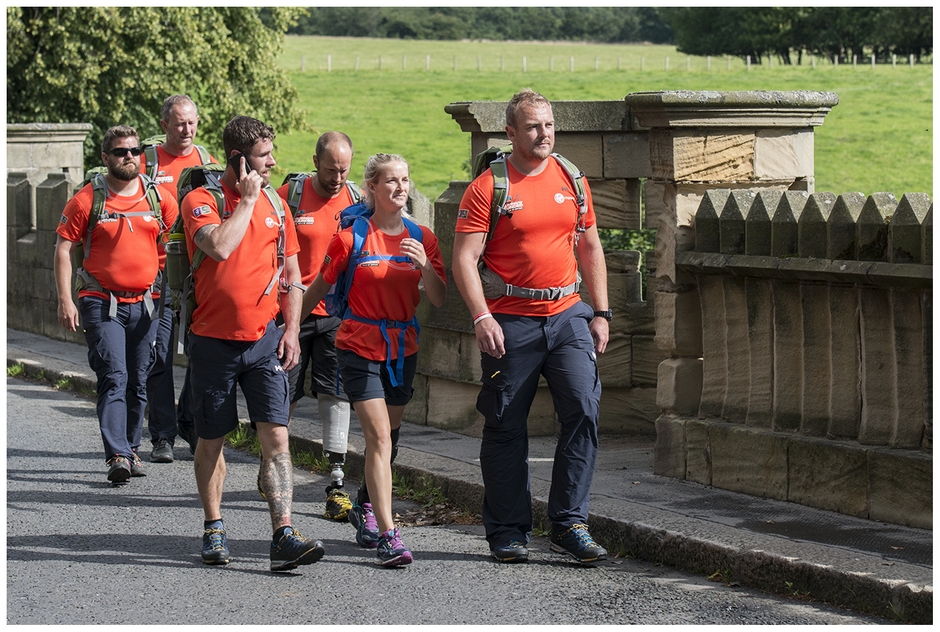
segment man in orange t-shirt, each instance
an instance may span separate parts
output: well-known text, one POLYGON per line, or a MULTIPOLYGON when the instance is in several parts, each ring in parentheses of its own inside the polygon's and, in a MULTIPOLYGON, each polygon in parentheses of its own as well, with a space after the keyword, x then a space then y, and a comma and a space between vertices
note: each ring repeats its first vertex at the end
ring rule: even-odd
POLYGON ((302 297, 296 233, 290 214, 277 212, 287 206, 270 187, 270 172, 276 163, 273 157, 274 129, 258 120, 247 116, 236 116, 225 125, 222 142, 229 162, 221 178, 222 209, 214 194, 201 186, 182 199, 181 211, 190 256, 199 249, 206 255, 194 274, 195 307, 186 344, 190 363, 190 385, 197 438, 194 460, 196 480, 204 512, 202 559, 208 564, 227 564, 230 558, 221 511, 222 492, 226 470, 223 449, 226 434, 239 426, 235 384, 241 388, 264 455, 259 482, 266 495, 274 535, 270 548, 270 570, 283 571, 318 561, 324 553, 322 542, 308 540, 291 526, 292 466, 288 443, 289 395, 287 373, 297 362, 299 354, 298 332, 302 297), (280 310, 284 320, 283 334, 273 320, 280 310))
POLYGON ((177 219, 177 204, 174 194, 158 186, 160 220, 155 216, 146 188, 156 185, 140 173, 140 144, 137 132, 132 127, 116 126, 108 130, 103 138, 101 158, 108 170, 105 176, 104 207, 94 223, 90 241, 86 241, 95 196, 93 183, 86 185, 66 204, 58 227, 54 258, 54 270, 58 300, 58 320, 67 330, 76 331, 81 323, 89 352, 89 362, 97 377, 97 411, 108 467, 108 480, 115 484, 127 482, 132 475, 143 476, 145 472, 137 452, 141 438, 144 409, 147 403, 146 380, 153 361, 152 350, 156 336, 158 307, 148 308, 160 265, 157 245, 165 228, 177 219), (72 268, 71 254, 81 243, 84 254, 79 273, 86 282, 78 295, 78 307, 73 303, 71 290, 72 268))
MULTIPOLYGON (((179 318, 170 307, 169 292, 165 299, 165 310, 157 330, 156 359, 147 381, 148 405, 148 426, 152 442, 151 462, 168 463, 174 460, 173 448, 177 433, 187 441, 193 453, 196 440, 189 397, 188 380, 184 382, 177 407, 172 367, 176 343, 176 328, 174 318, 179 318)), ((177 194, 180 175, 185 168, 217 162, 204 147, 194 144, 199 120, 196 106, 189 96, 176 94, 166 98, 162 107, 160 124, 166 136, 165 142, 145 149, 141 157, 141 171, 177 194)))
MULTIPOLYGON (((322 300, 301 324, 299 333, 300 357, 298 364, 289 372, 291 411, 303 396, 308 366, 311 371, 311 386, 317 401, 322 428, 323 451, 331 466, 331 484, 327 488, 325 517, 336 520, 345 520, 353 504, 344 490, 344 470, 350 414, 350 407, 339 378, 335 339, 341 320, 328 315, 322 300)), ((347 180, 353 154, 353 146, 350 138, 342 132, 334 131, 322 134, 317 141, 313 160, 316 171, 310 176, 292 179, 278 189, 278 194, 292 205, 295 226, 300 246, 299 263, 304 285, 309 286, 317 276, 329 243, 338 228, 340 215, 345 208, 359 201, 361 196, 347 180)))
POLYGON ((526 424, 541 374, 551 390, 561 428, 554 463, 547 513, 551 523, 551 549, 586 563, 605 558, 607 552, 592 539, 587 528, 590 489, 598 445, 597 426, 601 388, 595 354, 606 350, 611 314, 608 305, 605 262, 587 183, 583 178, 586 210, 582 215, 574 181, 554 157, 554 120, 551 105, 543 96, 527 88, 514 96, 506 110, 506 132, 514 147, 505 164, 509 183, 505 215, 499 216, 491 240, 487 242, 495 177, 489 169, 468 186, 458 209, 452 266, 455 282, 473 317, 475 336, 481 353, 482 387, 476 406, 485 417, 480 456, 485 489, 483 520, 492 555, 500 562, 527 562, 532 523, 526 424), (501 296, 486 296, 477 263, 481 256, 486 268, 506 283, 501 296), (577 292, 579 263, 595 312, 581 301, 577 292))

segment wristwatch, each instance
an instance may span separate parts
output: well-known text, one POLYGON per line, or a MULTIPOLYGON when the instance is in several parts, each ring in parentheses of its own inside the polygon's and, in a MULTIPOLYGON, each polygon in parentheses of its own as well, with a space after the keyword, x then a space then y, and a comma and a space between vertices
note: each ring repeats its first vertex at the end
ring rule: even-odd
POLYGON ((612 312, 611 308, 606 310, 595 310, 593 313, 594 317, 598 317, 603 318, 609 322, 612 320, 612 312))

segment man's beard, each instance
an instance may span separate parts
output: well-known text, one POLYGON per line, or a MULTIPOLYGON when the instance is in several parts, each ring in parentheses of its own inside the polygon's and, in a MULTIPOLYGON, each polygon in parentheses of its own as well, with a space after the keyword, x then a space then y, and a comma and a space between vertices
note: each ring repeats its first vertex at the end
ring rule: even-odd
POLYGON ((139 164, 134 162, 123 162, 116 166, 108 165, 109 174, 117 179, 124 181, 131 181, 139 175, 140 169, 139 164))

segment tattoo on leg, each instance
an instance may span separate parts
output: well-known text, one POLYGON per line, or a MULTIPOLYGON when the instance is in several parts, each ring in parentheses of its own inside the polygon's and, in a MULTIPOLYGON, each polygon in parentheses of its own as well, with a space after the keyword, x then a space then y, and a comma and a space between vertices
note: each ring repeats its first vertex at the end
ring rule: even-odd
POLYGON ((266 455, 262 463, 261 474, 262 484, 268 502, 273 531, 284 525, 290 524, 291 516, 293 483, 292 478, 292 464, 289 452, 282 452, 269 457, 266 455))

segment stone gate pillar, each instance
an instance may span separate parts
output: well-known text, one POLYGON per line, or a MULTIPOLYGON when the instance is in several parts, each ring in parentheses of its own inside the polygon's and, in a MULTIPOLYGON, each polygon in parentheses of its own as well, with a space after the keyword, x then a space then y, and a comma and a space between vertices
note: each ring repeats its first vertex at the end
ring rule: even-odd
POLYGON ((652 173, 645 183, 646 227, 657 229, 657 267, 655 283, 656 343, 667 356, 658 369, 657 403, 663 414, 657 421, 657 473, 669 474, 673 469, 684 467, 678 460, 678 452, 669 450, 670 415, 698 414, 702 388, 702 329, 697 287, 693 278, 676 270, 676 252, 693 249, 695 237, 694 215, 707 189, 793 190, 814 191, 814 127, 819 126, 839 98, 833 93, 804 91, 784 92, 719 92, 665 91, 630 94, 624 98, 636 127, 649 129, 649 148, 652 173))

